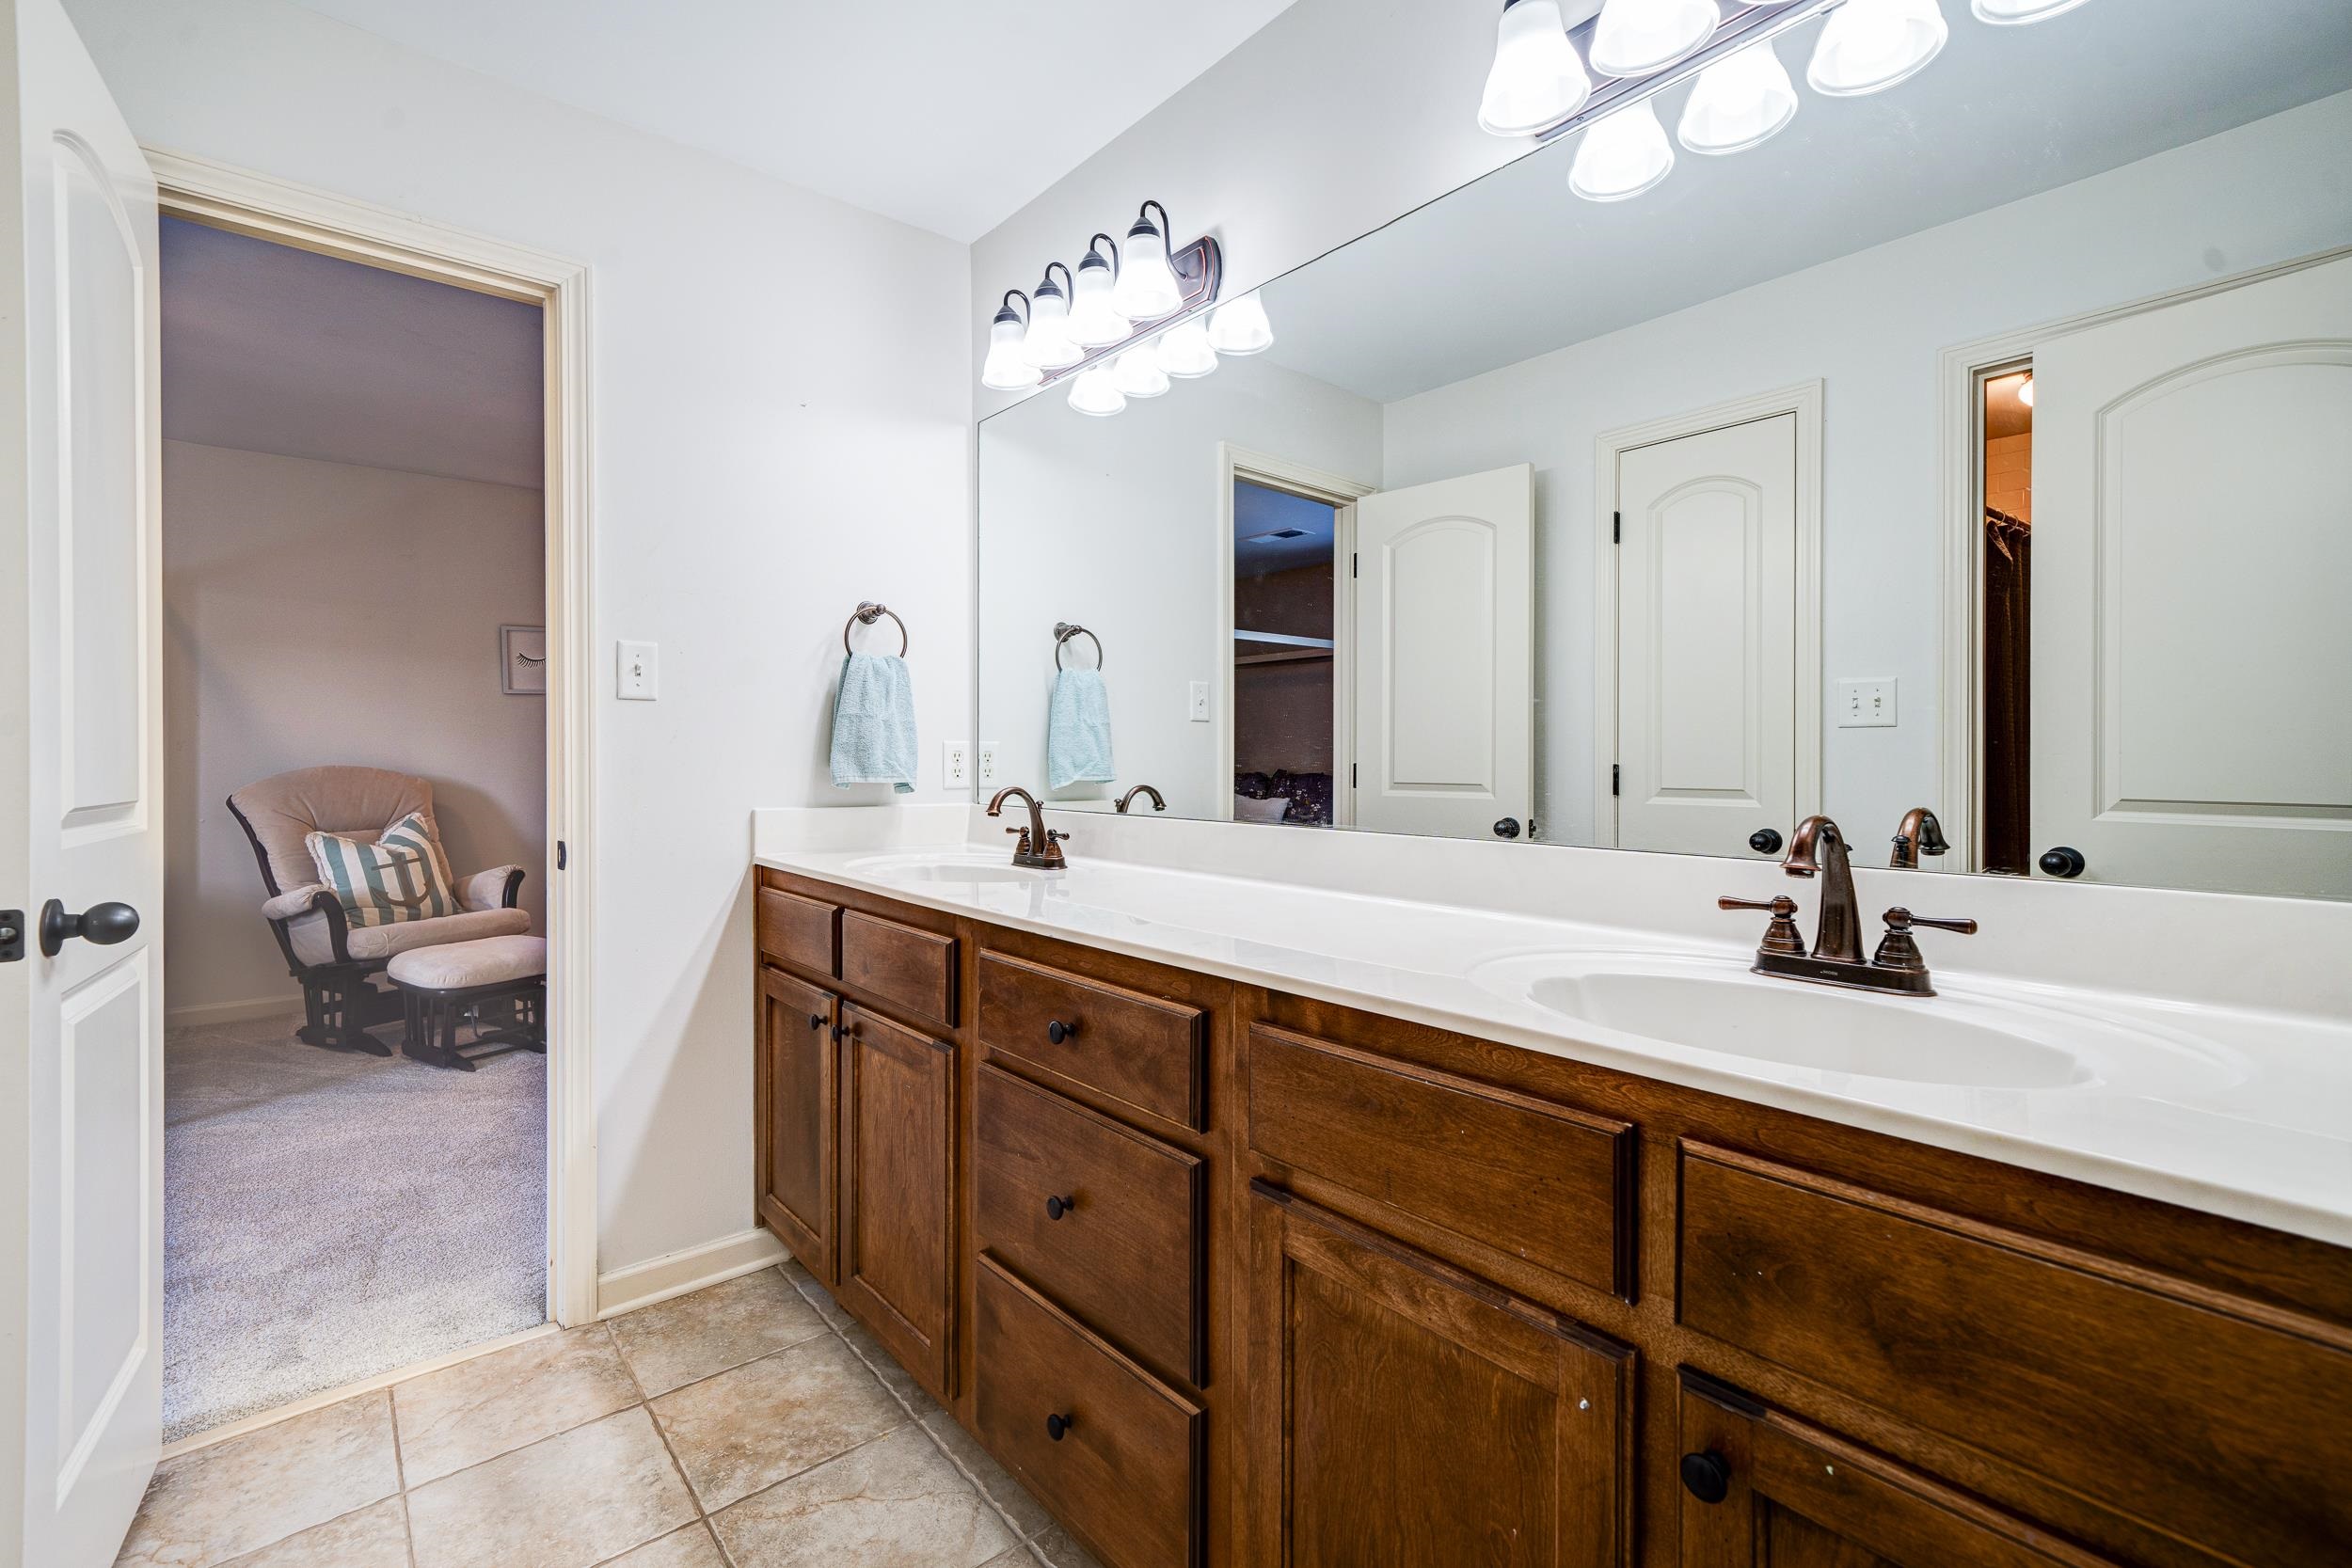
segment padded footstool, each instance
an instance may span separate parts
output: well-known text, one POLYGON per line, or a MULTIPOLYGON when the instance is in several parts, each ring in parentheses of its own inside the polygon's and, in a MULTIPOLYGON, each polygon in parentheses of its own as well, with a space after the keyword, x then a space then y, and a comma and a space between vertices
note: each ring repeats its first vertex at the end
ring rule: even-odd
POLYGON ((538 936, 504 935, 412 949, 393 955, 385 973, 403 995, 405 1006, 405 1053, 432 1065, 469 1071, 477 1069, 456 1043, 459 1017, 467 1006, 504 999, 516 1001, 517 1021, 510 1026, 480 1033, 463 1050, 479 1054, 516 1047, 545 1053, 544 1011, 546 941, 538 936))

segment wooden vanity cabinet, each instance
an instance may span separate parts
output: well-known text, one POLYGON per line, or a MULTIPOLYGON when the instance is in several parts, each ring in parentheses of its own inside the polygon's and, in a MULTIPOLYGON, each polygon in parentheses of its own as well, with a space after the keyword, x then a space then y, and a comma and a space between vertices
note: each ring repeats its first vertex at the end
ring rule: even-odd
POLYGON ((955 1048, 859 1007, 843 1006, 840 1262, 837 1294, 906 1369, 941 1401, 952 1398, 955 1261, 953 1258, 955 1048))
POLYGON ((834 1152, 838 1116, 836 1028, 839 998, 765 965, 758 974, 757 1063, 755 1074, 756 1212, 813 1275, 829 1285, 837 1283, 836 1226, 838 1162, 834 1152))

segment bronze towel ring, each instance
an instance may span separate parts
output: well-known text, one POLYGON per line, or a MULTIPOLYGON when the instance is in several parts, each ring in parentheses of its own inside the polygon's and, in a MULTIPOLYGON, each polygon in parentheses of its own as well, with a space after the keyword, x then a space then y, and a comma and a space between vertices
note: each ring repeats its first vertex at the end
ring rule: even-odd
POLYGON ((1104 662, 1104 652, 1099 638, 1088 628, 1076 624, 1057 623, 1054 629, 1056 641, 1055 661, 1057 672, 1062 669, 1062 652, 1065 644, 1077 636, 1084 635, 1095 645, 1097 656, 1096 669, 1100 671, 1104 662))
POLYGON ((853 652, 850 642, 850 626, 855 624, 872 625, 882 617, 888 616, 898 626, 901 635, 902 645, 899 657, 903 657, 907 652, 911 642, 905 625, 899 617, 882 604, 873 602, 862 602, 845 625, 843 638, 845 656, 853 652))

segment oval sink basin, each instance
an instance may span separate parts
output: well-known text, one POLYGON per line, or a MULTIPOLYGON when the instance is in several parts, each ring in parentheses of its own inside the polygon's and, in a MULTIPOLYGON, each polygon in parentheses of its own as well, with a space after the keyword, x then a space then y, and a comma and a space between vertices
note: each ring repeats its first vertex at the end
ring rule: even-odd
POLYGON ((850 869, 884 879, 911 882, 950 882, 965 884, 1036 881, 1050 874, 1040 870, 1012 866, 1007 857, 983 858, 964 853, 907 854, 874 857, 852 863, 850 869))

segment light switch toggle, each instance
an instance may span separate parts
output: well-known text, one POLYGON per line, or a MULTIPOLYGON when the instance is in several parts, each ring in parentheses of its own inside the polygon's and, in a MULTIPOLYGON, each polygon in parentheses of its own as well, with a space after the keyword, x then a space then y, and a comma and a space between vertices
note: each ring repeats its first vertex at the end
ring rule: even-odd
POLYGON ((658 696, 658 644, 650 641, 621 641, 618 645, 618 673, 617 695, 620 700, 653 701, 658 696))

